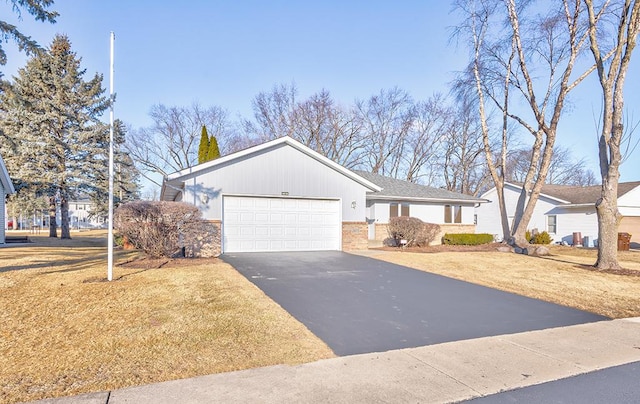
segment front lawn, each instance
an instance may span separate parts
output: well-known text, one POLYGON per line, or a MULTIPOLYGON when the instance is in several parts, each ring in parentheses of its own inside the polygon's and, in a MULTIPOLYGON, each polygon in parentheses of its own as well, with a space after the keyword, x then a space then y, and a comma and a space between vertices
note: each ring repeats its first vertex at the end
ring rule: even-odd
MULTIPOLYGON (((0 248, 0 402, 12 402, 78 394, 214 373, 278 364, 297 364, 335 356, 326 345, 230 266, 217 259, 169 261, 158 269, 149 269, 134 262, 114 267, 114 281, 106 282, 106 232, 72 233, 73 241, 50 239, 42 235, 34 237, 35 243, 27 246, 0 248)), ((117 251, 116 262, 121 264, 137 258, 138 253, 117 251)))
POLYGON ((383 260, 421 270, 563 305, 569 306, 614 318, 635 317, 640 316, 640 251, 619 252, 619 260, 622 266, 627 269, 624 274, 602 273, 590 267, 596 260, 596 250, 555 246, 551 246, 551 255, 546 257, 535 257, 495 251, 495 246, 490 248, 494 251, 448 251, 442 246, 429 253, 428 247, 419 252, 393 250, 377 251, 374 257, 383 260))

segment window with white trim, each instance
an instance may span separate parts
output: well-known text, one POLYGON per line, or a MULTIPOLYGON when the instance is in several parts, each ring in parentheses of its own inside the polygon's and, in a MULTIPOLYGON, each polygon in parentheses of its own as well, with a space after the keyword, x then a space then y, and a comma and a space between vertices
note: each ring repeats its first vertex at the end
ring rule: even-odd
POLYGON ((557 216, 555 215, 548 215, 547 218, 547 232, 551 234, 555 234, 557 230, 557 216))
POLYGON ((453 223, 462 223, 462 206, 458 205, 444 205, 444 223, 448 224, 453 223))
POLYGON ((409 216, 409 204, 405 203, 390 203, 390 212, 389 217, 391 218, 400 216, 407 217, 409 216))

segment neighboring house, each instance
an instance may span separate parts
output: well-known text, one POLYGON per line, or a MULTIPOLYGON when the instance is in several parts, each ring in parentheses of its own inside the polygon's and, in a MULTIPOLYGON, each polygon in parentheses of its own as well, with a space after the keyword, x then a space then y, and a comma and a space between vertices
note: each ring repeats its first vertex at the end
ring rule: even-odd
MULTIPOLYGON (((555 242, 565 242, 573 245, 573 233, 580 233, 582 245, 590 247, 597 245, 598 230, 597 217, 595 209, 595 203, 600 196, 601 185, 583 187, 579 186, 544 185, 536 205, 528 228, 540 231, 547 231, 555 242)), ((640 239, 640 182, 619 183, 618 190, 618 208, 623 217, 619 227, 619 232, 626 232, 632 234, 632 241, 637 243, 640 239)), ((495 186, 481 197, 492 202, 476 207, 477 223, 476 231, 494 234, 499 238, 503 237, 496 190, 495 186)), ((507 214, 510 224, 512 223, 518 198, 521 190, 521 185, 506 183, 504 189, 507 214)))
POLYGON ((366 194, 367 207, 368 239, 382 241, 388 237, 387 227, 390 218, 400 216, 416 217, 425 222, 439 224, 442 232, 436 237, 434 244, 439 244, 442 236, 446 233, 476 233, 474 211, 475 207, 486 200, 448 190, 421 185, 376 174, 359 171, 354 171, 359 175, 380 186, 382 190, 366 194))
MULTIPOLYGON (((90 214, 95 207, 94 203, 88 199, 83 199, 81 200, 73 200, 68 202, 69 210, 69 224, 71 228, 78 229, 102 227, 106 222, 103 217, 90 214)), ((60 216, 58 212, 58 219, 60 216)))
POLYGON ((5 244, 5 230, 7 229, 6 208, 6 196, 15 192, 14 186, 11 181, 2 157, 0 155, 0 223, 3 223, 0 227, 0 244, 5 244))
MULTIPOLYGON (((398 216, 407 213, 401 202, 409 202, 410 212, 428 211, 430 201, 425 194, 406 195, 397 192, 383 193, 388 180, 379 176, 371 177, 347 169, 289 137, 282 137, 166 176, 161 191, 161 200, 189 202, 198 207, 220 237, 221 243, 213 253, 227 252, 266 251, 345 250, 367 248, 371 224, 377 219, 374 213, 379 212, 378 224, 386 223, 391 212, 390 203, 400 203, 398 216), (382 209, 386 203, 386 214, 382 209)), ((471 209, 466 213, 453 209, 453 223, 473 225, 471 209)), ((440 222, 444 222, 444 201, 450 201, 452 206, 462 206, 459 199, 441 198, 439 210, 441 214, 440 222)))

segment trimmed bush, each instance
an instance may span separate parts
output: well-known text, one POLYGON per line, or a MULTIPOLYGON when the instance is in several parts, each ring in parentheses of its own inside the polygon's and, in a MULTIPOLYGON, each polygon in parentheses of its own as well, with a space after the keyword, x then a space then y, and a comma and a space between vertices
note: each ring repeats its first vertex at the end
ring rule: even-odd
POLYGON ((407 246, 425 246, 430 244, 440 232, 440 225, 429 223, 425 223, 419 219, 414 217, 395 217, 390 219, 387 229, 390 238, 384 241, 386 245, 392 244, 399 246, 401 240, 407 240, 407 246))
POLYGON ((486 244, 490 243, 494 241, 493 235, 485 233, 448 233, 443 236, 442 244, 453 245, 477 245, 486 244))
POLYGON ((543 231, 542 233, 538 233, 529 239, 531 244, 542 244, 544 245, 551 244, 552 240, 552 239, 548 233, 549 232, 543 231))
POLYGON ((549 244, 553 241, 547 231, 543 231, 542 233, 537 232, 535 229, 532 231, 527 230, 525 234, 525 239, 531 244, 536 244, 536 245, 540 244, 544 245, 549 244))
POLYGON ((124 204, 117 208, 114 215, 114 224, 120 235, 126 238, 134 247, 142 250, 152 257, 170 257, 180 254, 182 248, 193 245, 204 230, 206 224, 201 218, 201 213, 198 208, 193 205, 181 202, 151 201, 137 201, 124 204))

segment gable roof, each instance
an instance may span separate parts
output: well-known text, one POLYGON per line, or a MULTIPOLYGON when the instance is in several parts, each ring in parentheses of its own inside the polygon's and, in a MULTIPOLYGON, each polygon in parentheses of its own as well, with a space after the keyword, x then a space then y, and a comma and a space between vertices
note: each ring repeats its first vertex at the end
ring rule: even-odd
POLYGON ((382 187, 382 190, 373 193, 367 194, 367 199, 382 199, 413 200, 442 202, 475 202, 477 203, 486 202, 486 200, 468 195, 450 191, 444 189, 426 186, 377 174, 370 173, 356 170, 357 174, 382 187))
MULTIPOLYGON (((575 205, 581 205, 594 204, 601 195, 601 185, 585 186, 562 185, 548 184, 544 184, 541 190, 541 195, 558 201, 564 204, 575 205)), ((633 182, 623 182, 618 184, 618 189, 617 196, 619 198, 639 186, 640 186, 640 180, 633 182)), ((505 183, 505 185, 509 185, 518 190, 522 188, 522 183, 505 183)))
POLYGON ((5 195, 6 194, 10 194, 15 193, 15 189, 12 182, 11 181, 7 170, 3 160, 1 156, 0 157, 0 184, 1 182, 3 187, 5 195))
POLYGON ((196 165, 171 174, 164 178, 160 198, 162 200, 172 200, 180 191, 179 186, 182 181, 201 173, 213 170, 218 166, 226 164, 280 145, 288 145, 351 179, 367 188, 371 191, 378 191, 382 189, 379 186, 372 182, 338 164, 290 137, 285 136, 280 138, 235 152, 220 158, 196 165), (164 199, 170 197, 172 199, 164 199))

